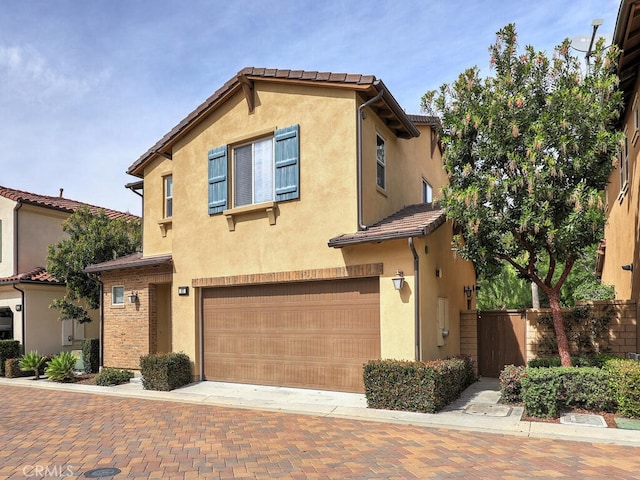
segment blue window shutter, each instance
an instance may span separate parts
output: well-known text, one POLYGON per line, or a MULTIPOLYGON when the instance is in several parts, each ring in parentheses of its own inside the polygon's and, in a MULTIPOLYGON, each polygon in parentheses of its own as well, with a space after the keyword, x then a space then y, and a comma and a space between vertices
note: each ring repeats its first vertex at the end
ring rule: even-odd
POLYGON ((228 194, 227 179, 228 165, 227 146, 225 145, 210 150, 208 153, 208 208, 209 214, 215 214, 220 213, 227 208, 227 200, 228 194))
POLYGON ((275 131, 275 201, 281 201, 299 198, 300 194, 299 183, 299 125, 294 125, 275 131))

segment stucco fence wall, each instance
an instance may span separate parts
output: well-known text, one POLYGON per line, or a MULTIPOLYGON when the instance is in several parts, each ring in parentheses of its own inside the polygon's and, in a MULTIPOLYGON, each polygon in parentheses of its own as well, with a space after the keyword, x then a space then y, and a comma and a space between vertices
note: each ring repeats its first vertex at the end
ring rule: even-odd
MULTIPOLYGON (((608 309, 612 308, 612 318, 609 324, 609 337, 599 344, 601 351, 609 352, 625 358, 628 352, 636 353, 640 351, 640 335, 638 334, 637 305, 634 300, 616 300, 608 301, 591 302, 587 303, 593 310, 593 315, 600 316, 608 309)), ((546 331, 544 326, 540 324, 539 320, 542 316, 551 315, 551 309, 527 309, 524 311, 526 326, 526 361, 540 357, 548 356, 548 352, 538 351, 538 342, 546 331)), ((478 334, 477 329, 478 311, 461 311, 461 353, 472 357, 476 366, 478 363, 478 334)))

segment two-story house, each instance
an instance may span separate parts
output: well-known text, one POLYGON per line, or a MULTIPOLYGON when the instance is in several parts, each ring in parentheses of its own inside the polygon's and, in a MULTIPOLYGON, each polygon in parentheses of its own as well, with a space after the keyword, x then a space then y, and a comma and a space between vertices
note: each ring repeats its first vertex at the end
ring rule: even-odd
MULTIPOLYGON (((55 354, 65 350, 77 349, 84 338, 98 338, 100 333, 99 326, 99 311, 90 312, 93 321, 84 324, 70 320, 58 321, 59 312, 49 307, 55 298, 60 298, 65 294, 66 286, 51 276, 45 269, 49 245, 57 242, 65 237, 61 223, 82 205, 96 212, 98 207, 62 197, 62 189, 59 196, 41 195, 0 186, 0 339, 18 339, 25 352, 36 350, 43 354, 55 354)), ((102 209, 112 218, 132 215, 107 209, 102 209)))
POLYGON ((460 353, 460 310, 470 307, 464 288, 475 284, 473 265, 455 256, 451 249, 453 228, 435 201, 447 180, 435 131, 436 118, 405 114, 383 82, 373 76, 255 68, 242 69, 131 165, 128 173, 143 180, 129 186, 143 191, 143 254, 88 267, 87 271, 101 274, 104 290, 104 366, 137 369, 142 354, 167 351, 185 351, 194 362, 196 379, 352 391, 363 391, 362 367, 368 360, 382 358, 430 360, 460 353), (116 302, 123 292, 132 302, 116 302))
POLYGON ((605 238, 600 247, 597 269, 603 283, 615 286, 617 299, 636 300, 640 297, 640 178, 637 171, 640 152, 640 84, 638 76, 640 65, 640 0, 622 0, 619 9, 613 41, 622 51, 618 66, 620 86, 624 93, 624 107, 620 125, 626 136, 618 157, 616 168, 611 174, 606 192, 607 222, 605 229, 605 238))

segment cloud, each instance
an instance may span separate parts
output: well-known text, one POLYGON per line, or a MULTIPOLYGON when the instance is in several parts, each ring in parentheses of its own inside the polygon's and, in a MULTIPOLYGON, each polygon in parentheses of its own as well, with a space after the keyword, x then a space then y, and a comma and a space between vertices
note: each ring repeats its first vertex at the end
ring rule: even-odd
POLYGON ((0 98, 4 103, 13 102, 55 105, 59 107, 69 102, 74 102, 88 95, 100 84, 106 81, 109 76, 108 69, 94 74, 62 71, 61 66, 51 64, 36 48, 29 46, 0 46, 0 84, 2 88, 0 98))

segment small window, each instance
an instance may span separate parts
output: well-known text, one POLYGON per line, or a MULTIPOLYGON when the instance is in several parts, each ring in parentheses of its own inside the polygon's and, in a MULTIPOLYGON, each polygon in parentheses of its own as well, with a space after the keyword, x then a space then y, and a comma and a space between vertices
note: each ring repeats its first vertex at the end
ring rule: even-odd
POLYGON ((432 203, 433 201, 433 190, 431 185, 423 178, 422 181, 422 202, 425 203, 432 203))
POLYGON ((172 218, 172 208, 173 186, 172 175, 164 176, 164 218, 172 218))
POLYGON ((625 129, 625 136, 623 144, 621 148, 619 162, 620 188, 620 200, 624 196, 626 192, 628 187, 629 175, 629 148, 627 131, 625 129))
POLYGON ((233 153, 234 157, 233 186, 234 207, 261 203, 274 200, 274 171, 273 138, 267 138, 234 148, 233 153))
POLYGON ((377 163, 377 186, 383 189, 386 189, 386 157, 385 140, 379 135, 377 135, 376 157, 377 163))
POLYGON ((123 305, 124 303, 124 286, 113 286, 112 289, 112 305, 123 305))

